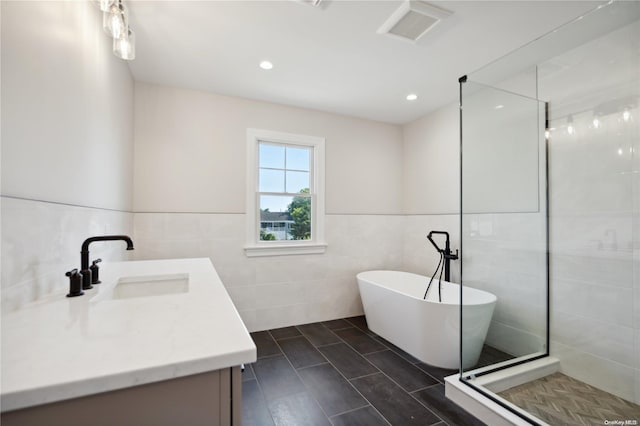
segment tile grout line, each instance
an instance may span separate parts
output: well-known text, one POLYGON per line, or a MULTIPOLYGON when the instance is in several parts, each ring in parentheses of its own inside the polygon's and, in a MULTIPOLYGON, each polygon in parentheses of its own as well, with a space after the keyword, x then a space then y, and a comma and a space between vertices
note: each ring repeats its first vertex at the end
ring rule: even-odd
POLYGON ((256 361, 257 363, 257 360, 261 359, 265 359, 270 358, 277 356, 282 355, 282 353, 277 353, 279 354, 275 354, 259 357, 257 357, 256 361))
POLYGON ((351 381, 356 380, 367 377, 377 374, 381 373, 381 372, 375 365, 371 364, 378 371, 360 376, 359 376, 346 380, 351 381))
MULTIPOLYGON (((268 406, 268 402, 261 385, 260 381, 258 380, 258 376, 256 373, 255 369, 252 367, 256 383, 258 387, 261 396, 263 400, 268 413, 274 425, 275 425, 275 422, 271 413, 271 411, 268 406)), ((257 362, 259 360, 256 360, 256 364, 257 362)))
MULTIPOLYGON (((408 391, 392 378, 384 372, 385 371, 380 370, 380 373, 387 378, 393 383, 403 392, 408 395, 424 407, 430 412, 438 419, 441 421, 445 421, 440 417, 435 412, 415 398, 412 394, 408 391)), ((426 388, 438 385, 440 384, 438 383, 435 384, 427 387, 424 388, 426 388)), ((371 364, 375 366, 373 367, 379 368, 373 364, 371 364)))
MULTIPOLYGON (((446 423, 444 419, 435 412, 429 407, 415 397, 412 393, 408 392, 406 393, 417 402, 424 407, 430 412, 438 419, 442 422, 446 423)), ((430 388, 435 386, 439 386, 441 384, 437 384, 433 385, 426 388, 422 388, 425 389, 430 388)), ((420 388, 419 390, 413 392, 417 392, 421 390, 420 388)))
POLYGON ((361 353, 361 354, 363 357, 369 355, 370 355, 387 351, 389 351, 394 352, 389 349, 385 347, 385 349, 378 350, 365 353, 361 353))
MULTIPOLYGON (((381 341, 381 339, 386 341, 386 339, 382 338, 383 337, 377 335, 378 339, 374 338, 374 339, 402 358, 410 364, 414 365, 418 363, 422 362, 397 346, 392 347, 388 345, 383 341, 381 341), (403 352, 417 361, 412 361, 407 359, 400 353, 397 351, 401 351, 403 352)), ((389 344, 393 344, 390 341, 389 344)))
MULTIPOLYGON (((411 364, 435 380, 440 384, 443 384, 444 386, 444 377, 442 381, 437 377, 427 371, 426 371, 418 366, 419 363, 423 363, 425 362, 419 361, 421 362, 415 364, 411 364)), ((456 373, 451 373, 454 374, 456 373)))
MULTIPOLYGON (((328 422, 333 425, 333 422, 331 422, 330 418, 327 414, 324 409, 314 395, 310 391, 307 386, 302 379, 295 368, 278 342, 274 339, 273 339, 276 344, 282 352, 283 355, 293 370, 296 376, 300 382, 303 386, 305 390, 313 400, 324 415, 328 422)), ((270 331, 269 330, 269 335, 273 338, 270 331)), ((325 356, 318 351, 323 358, 325 356)), ((307 338, 307 340, 311 345, 311 343, 307 338)), ((276 424, 275 420, 273 424, 276 424)), ((307 337, 303 336, 305 339, 307 337)))
POLYGON ((339 341, 341 342, 332 343, 323 345, 315 346, 316 349, 330 347, 328 346, 332 346, 344 343, 345 342, 339 341))
MULTIPOLYGON (((345 381, 365 400, 385 422, 391 426, 391 424, 385 416, 361 393, 357 387, 353 385, 350 380, 346 378, 346 377, 331 361, 327 359, 328 362, 345 381)), ((345 341, 341 337, 334 333, 340 341, 335 344, 343 343, 350 348, 357 354, 366 361, 369 362, 369 361, 356 351, 345 341)), ((369 363, 373 368, 377 369, 380 374, 381 372, 374 364, 369 363)), ((344 320, 350 323, 352 323, 346 319, 344 320)), ((329 417, 330 422, 333 423, 329 417)), ((373 374, 379 374, 377 373, 370 373, 373 374)), ((365 406, 359 408, 363 408, 367 406, 365 406)), ((325 328, 329 328, 325 326, 325 328)))
POLYGON ((363 406, 341 412, 334 415, 330 417, 330 419, 336 417, 353 412, 360 410, 364 408, 371 407, 373 408, 369 401, 365 399, 365 400, 367 403, 367 405, 363 405, 363 406))
MULTIPOLYGON (((320 366, 328 363, 328 361, 324 361, 326 362, 323 362, 306 366, 300 367, 295 369, 296 371, 305 370, 314 367, 320 366)), ((318 351, 323 357, 324 357, 324 355, 318 351)))
MULTIPOLYGON (((374 364, 369 361, 369 359, 363 356, 366 360, 370 362, 373 366, 379 369, 381 373, 393 383, 400 388, 399 389, 421 405, 434 415, 435 417, 441 421, 444 421, 440 416, 424 404, 422 403, 414 396, 402 386, 387 374, 379 368, 374 364)), ((405 359, 396 354, 400 358, 409 365, 414 367, 421 371, 423 371, 405 359)), ((423 389, 434 386, 441 383, 436 379, 437 383, 433 385, 421 389, 423 389)), ((380 352, 384 352, 382 350, 377 352, 372 352, 371 354, 380 352)), ((435 379, 427 373, 423 372, 433 379, 435 379)), ((419 389, 413 392, 417 392, 419 389)), ((395 354, 392 350, 391 352, 395 354)))
POLYGON ((301 334, 298 335, 293 336, 289 336, 283 337, 277 339, 271 335, 274 341, 277 342, 281 340, 288 340, 293 339, 299 337, 305 337, 301 334))
POLYGON ((407 393, 413 394, 436 386, 441 385, 440 381, 439 383, 438 381, 437 383, 427 386, 417 389, 413 391, 407 391, 407 393))
MULTIPOLYGON (((340 342, 317 346, 313 345, 300 329, 295 326, 305 339, 307 339, 316 350, 319 348, 343 343, 353 350, 358 355, 376 369, 379 371, 377 372, 351 379, 347 379, 341 371, 337 369, 333 363, 329 360, 320 352, 321 355, 326 359, 328 364, 332 366, 363 399, 388 423, 391 424, 374 405, 355 387, 351 381, 370 376, 380 373, 394 384, 402 391, 432 414, 439 420, 436 424, 441 422, 447 425, 447 424, 442 418, 403 387, 393 379, 368 360, 365 355, 369 355, 382 352, 389 350, 400 358, 409 365, 417 368, 431 378, 437 381, 435 384, 418 389, 411 392, 416 392, 442 384, 439 380, 420 368, 416 365, 403 357, 383 343, 376 339, 372 336, 352 323, 349 319, 343 319, 354 326, 345 328, 355 328, 373 340, 379 343, 387 349, 370 352, 366 354, 362 354, 359 352, 345 340, 335 333, 324 324, 320 322, 318 323, 324 327, 338 338, 340 342)), ((271 333, 271 330, 266 330, 278 347, 282 353, 277 355, 283 355, 287 361, 291 366, 304 387, 308 390, 298 373, 278 342, 271 333)), ((342 413, 329 417, 316 399, 315 396, 311 395, 314 400, 328 420, 332 424, 331 418, 338 416, 342 413)), ((365 406, 367 405, 357 408, 351 411, 367 407, 365 406)), ((314 366, 308 366, 306 367, 302 367, 301 370, 307 368, 314 366)), ((325 364, 324 362, 320 364, 316 364, 315 366, 325 364)), ((259 383, 256 374, 256 381, 259 383)), ((277 356, 275 354, 269 357, 277 356)), ((299 336, 291 336, 294 337, 301 337, 299 336)))

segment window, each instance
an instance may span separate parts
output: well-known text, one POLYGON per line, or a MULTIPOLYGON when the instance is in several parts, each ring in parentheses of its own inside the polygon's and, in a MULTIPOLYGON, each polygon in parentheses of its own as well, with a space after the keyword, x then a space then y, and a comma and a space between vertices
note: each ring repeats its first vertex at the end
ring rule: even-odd
POLYGON ((262 256, 313 253, 323 253, 326 247, 324 237, 324 138, 252 129, 247 130, 247 245, 245 249, 247 256, 262 256))

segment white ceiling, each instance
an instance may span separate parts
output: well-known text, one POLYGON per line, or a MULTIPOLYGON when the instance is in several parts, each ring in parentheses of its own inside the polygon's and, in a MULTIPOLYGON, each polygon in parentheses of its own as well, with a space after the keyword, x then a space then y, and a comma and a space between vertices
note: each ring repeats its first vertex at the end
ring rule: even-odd
POLYGON ((439 1, 431 3, 454 13, 414 44, 375 33, 402 1, 356 1, 324 0, 318 8, 291 0, 271 1, 175 1, 128 1, 132 27, 136 33, 137 59, 129 64, 136 80, 315 109, 392 123, 407 123, 441 106, 456 101, 458 92, 457 78, 473 71, 593 8, 603 2, 585 1, 439 1), (258 63, 265 59, 272 61, 275 67, 269 71, 260 70, 258 63), (419 95, 418 101, 408 102, 404 97, 411 92, 419 95))

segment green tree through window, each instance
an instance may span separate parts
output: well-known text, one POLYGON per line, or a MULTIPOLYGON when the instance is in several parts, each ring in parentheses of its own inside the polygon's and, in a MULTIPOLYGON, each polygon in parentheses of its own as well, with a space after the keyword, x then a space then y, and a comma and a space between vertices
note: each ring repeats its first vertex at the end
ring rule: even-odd
MULTIPOLYGON (((305 240, 311 238, 311 197, 306 197, 296 196, 288 206, 288 211, 294 222, 291 227, 291 235, 293 240, 305 240)), ((309 194, 309 188, 305 188, 300 191, 300 193, 309 194)))
POLYGON ((260 230, 260 240, 268 241, 272 241, 276 240, 276 236, 272 233, 268 233, 263 230, 260 230))

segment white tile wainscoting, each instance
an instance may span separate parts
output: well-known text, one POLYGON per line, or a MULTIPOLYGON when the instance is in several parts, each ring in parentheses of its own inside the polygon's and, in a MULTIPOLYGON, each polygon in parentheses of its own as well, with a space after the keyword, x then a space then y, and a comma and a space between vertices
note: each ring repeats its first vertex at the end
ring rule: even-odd
MULTIPOLYGON (((80 251, 82 242, 90 236, 109 234, 124 234, 131 235, 133 230, 133 213, 110 210, 12 198, 3 196, 0 201, 2 228, 1 259, 2 311, 6 312, 18 309, 23 305, 53 292, 59 292, 62 298, 68 291, 68 278, 64 277, 65 272, 75 268, 80 268, 80 251)), ((128 260, 129 254, 122 243, 111 242, 91 244, 91 259, 100 258, 113 261, 128 260)))
MULTIPOLYGON (((247 258, 244 252, 244 214, 129 213, 2 197, 2 310, 12 310, 51 292, 66 293, 67 283, 64 272, 78 266, 80 245, 87 236, 107 233, 132 235, 136 250, 128 253, 117 244, 94 244, 91 256, 111 260, 210 257, 249 330, 255 331, 363 314, 355 276, 360 271, 376 269, 397 269, 427 275, 433 273, 439 257, 425 237, 430 230, 448 230, 451 235, 453 249, 459 248, 459 216, 454 214, 430 215, 327 215, 327 252, 322 255, 308 255, 247 258)), ((551 274, 551 353, 560 359, 563 372, 584 381, 597 377, 599 387, 632 400, 639 394, 640 354, 640 290, 638 250, 621 257, 595 247, 571 254, 553 253, 551 274)), ((481 278, 473 286, 494 292, 499 298, 488 338, 489 344, 508 352, 526 352, 540 332, 539 303, 531 304, 533 285, 539 283, 535 265, 541 260, 513 242, 538 237, 537 231, 513 224, 529 220, 515 215, 488 215, 478 215, 478 245, 491 241, 501 250, 488 252, 465 266, 465 273, 477 272, 481 278)), ((565 249, 570 234, 563 234, 566 238, 552 239, 552 248, 565 249)), ((459 281, 459 262, 452 264, 452 281, 459 281)), ((573 247, 589 245, 585 240, 571 243, 573 247)), ((620 230, 618 244, 628 245, 620 230)))
POLYGON ((256 331, 363 314, 355 276, 359 272, 372 269, 401 269, 404 217, 400 215, 326 215, 326 239, 328 246, 325 254, 280 256, 249 258, 245 255, 245 218, 243 214, 165 213, 136 213, 134 220, 134 240, 138 249, 134 259, 156 259, 182 257, 210 257, 249 330, 256 331))

